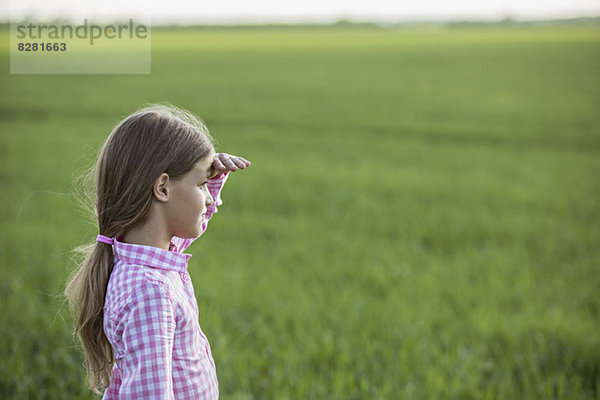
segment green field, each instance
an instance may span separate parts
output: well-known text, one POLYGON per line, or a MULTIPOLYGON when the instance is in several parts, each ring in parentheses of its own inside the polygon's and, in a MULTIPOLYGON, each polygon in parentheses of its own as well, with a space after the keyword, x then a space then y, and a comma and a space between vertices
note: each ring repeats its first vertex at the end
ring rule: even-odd
POLYGON ((8 32, 3 32, 0 50, 0 213, 0 399, 89 399, 81 351, 71 337, 72 322, 60 296, 72 267, 71 248, 92 242, 98 230, 73 198, 73 182, 93 161, 97 150, 117 121, 146 102, 170 102, 199 114, 219 141, 218 150, 244 156, 253 162, 251 169, 233 174, 223 191, 224 204, 204 237, 191 247, 190 269, 200 309, 200 324, 211 342, 223 399, 600 399, 600 28, 547 27, 434 30, 319 29, 215 30, 153 31, 152 75, 9 75, 8 32))

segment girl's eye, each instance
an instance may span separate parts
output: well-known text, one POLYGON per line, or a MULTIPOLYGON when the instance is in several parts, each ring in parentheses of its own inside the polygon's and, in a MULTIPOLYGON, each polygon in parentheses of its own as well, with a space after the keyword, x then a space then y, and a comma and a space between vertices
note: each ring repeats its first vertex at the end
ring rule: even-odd
POLYGON ((206 181, 204 182, 198 186, 202 187, 205 187, 207 183, 206 181))

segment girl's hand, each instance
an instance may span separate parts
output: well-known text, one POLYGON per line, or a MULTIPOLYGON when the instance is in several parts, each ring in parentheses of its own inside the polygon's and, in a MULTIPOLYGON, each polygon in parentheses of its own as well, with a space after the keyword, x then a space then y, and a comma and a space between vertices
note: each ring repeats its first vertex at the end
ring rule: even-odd
POLYGON ((213 166, 214 174, 210 177, 214 177, 228 171, 235 171, 239 169, 244 169, 252 164, 249 161, 241 157, 227 154, 228 153, 217 153, 214 158, 212 166, 213 166))

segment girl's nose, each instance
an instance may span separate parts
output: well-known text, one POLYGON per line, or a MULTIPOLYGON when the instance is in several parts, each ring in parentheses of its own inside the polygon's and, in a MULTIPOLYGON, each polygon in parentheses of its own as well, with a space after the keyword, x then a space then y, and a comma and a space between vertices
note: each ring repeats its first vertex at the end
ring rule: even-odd
POLYGON ((211 194, 209 193, 208 192, 206 199, 206 205, 208 206, 212 204, 213 204, 214 200, 211 194))

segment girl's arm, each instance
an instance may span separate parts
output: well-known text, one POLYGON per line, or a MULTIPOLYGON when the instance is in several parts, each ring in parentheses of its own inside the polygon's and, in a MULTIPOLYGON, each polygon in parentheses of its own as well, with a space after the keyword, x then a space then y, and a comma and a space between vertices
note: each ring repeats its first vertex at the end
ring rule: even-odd
POLYGON ((171 240, 179 252, 183 252, 188 247, 206 231, 208 222, 213 214, 217 213, 217 207, 223 204, 220 194, 223 187, 231 171, 235 171, 239 169, 243 169, 251 165, 249 161, 241 157, 231 155, 224 153, 219 153, 215 155, 212 166, 214 171, 212 176, 208 179, 207 186, 209 192, 213 198, 213 203, 207 207, 207 211, 205 220, 202 224, 202 228, 200 234, 195 238, 184 239, 175 236, 171 240))
POLYGON ((120 354, 115 354, 121 375, 122 382, 119 393, 120 398, 135 400, 153 398, 157 399, 174 400, 172 371, 173 347, 176 322, 174 308, 167 288, 161 284, 147 281, 139 290, 135 291, 131 299, 120 314, 117 322, 118 330, 122 329, 120 354))

